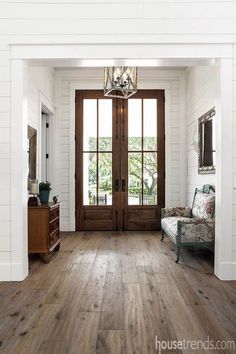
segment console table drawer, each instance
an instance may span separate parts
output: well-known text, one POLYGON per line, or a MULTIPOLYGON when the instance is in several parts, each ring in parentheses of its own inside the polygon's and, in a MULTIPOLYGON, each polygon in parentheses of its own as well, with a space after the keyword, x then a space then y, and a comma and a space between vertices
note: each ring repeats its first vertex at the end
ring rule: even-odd
POLYGON ((59 207, 54 208, 50 209, 49 218, 50 222, 51 221, 57 218, 58 216, 59 218, 59 207))
POLYGON ((50 235, 49 238, 49 247, 51 247, 58 241, 59 237, 59 230, 57 230, 57 231, 50 235))
POLYGON ((53 220, 55 221, 50 222, 49 227, 49 233, 52 234, 55 230, 59 229, 59 223, 60 225, 59 218, 56 219, 53 220))

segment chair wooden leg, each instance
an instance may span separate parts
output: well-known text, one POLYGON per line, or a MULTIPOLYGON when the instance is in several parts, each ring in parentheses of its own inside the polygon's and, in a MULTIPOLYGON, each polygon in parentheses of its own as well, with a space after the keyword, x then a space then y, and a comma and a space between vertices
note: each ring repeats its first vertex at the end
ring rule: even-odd
POLYGON ((210 247, 212 253, 214 254, 215 252, 215 246, 214 242, 213 242, 210 247))
POLYGON ((178 263, 180 258, 180 246, 178 243, 176 246, 176 261, 174 262, 178 263))
POLYGON ((162 237, 161 236, 161 241, 163 241, 164 237, 164 231, 165 230, 161 229, 161 233, 162 237))

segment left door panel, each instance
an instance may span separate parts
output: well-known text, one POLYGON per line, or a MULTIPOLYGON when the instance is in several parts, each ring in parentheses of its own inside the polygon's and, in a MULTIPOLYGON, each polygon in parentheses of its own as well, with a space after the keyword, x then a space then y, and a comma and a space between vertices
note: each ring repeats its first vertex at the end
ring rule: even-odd
POLYGON ((113 197, 113 148, 114 144, 113 137, 113 124, 114 116, 113 111, 114 100, 110 98, 105 98, 102 91, 91 90, 89 91, 76 91, 76 114, 75 118, 76 146, 76 173, 75 177, 76 181, 76 230, 113 230, 115 223, 113 209, 114 204, 113 197))

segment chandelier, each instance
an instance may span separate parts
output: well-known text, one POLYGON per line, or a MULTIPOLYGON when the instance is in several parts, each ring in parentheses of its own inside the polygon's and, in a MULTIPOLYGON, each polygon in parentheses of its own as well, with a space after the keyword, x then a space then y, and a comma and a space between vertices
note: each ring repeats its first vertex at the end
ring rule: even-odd
POLYGON ((133 95, 137 92, 137 67, 119 66, 115 67, 104 67, 104 96, 123 98, 127 99, 133 95))

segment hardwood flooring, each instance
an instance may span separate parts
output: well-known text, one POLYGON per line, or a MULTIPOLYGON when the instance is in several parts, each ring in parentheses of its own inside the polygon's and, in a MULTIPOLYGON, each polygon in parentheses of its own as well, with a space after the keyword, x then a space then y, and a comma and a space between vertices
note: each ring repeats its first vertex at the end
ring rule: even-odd
MULTIPOLYGON (((35 255, 30 261, 30 275, 22 282, 0 282, 0 353, 11 354, 155 354, 160 352, 155 348, 156 340, 206 340, 208 336, 214 340, 236 340, 236 282, 221 282, 213 274, 213 262, 211 254, 207 251, 197 251, 183 250, 184 261, 176 265, 173 245, 167 237, 161 242, 159 232, 83 232, 83 233, 64 233, 60 251, 53 256, 51 263, 43 264, 35 255)), ((167 353, 235 353, 236 351, 204 350, 193 351, 185 350, 161 351, 167 353)))

